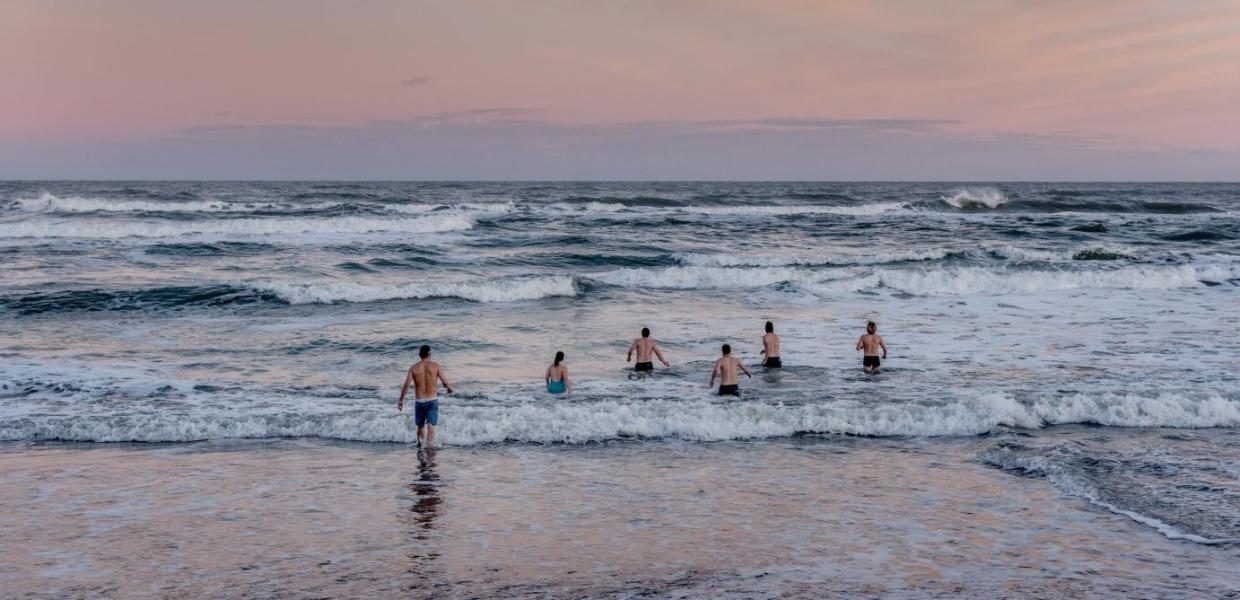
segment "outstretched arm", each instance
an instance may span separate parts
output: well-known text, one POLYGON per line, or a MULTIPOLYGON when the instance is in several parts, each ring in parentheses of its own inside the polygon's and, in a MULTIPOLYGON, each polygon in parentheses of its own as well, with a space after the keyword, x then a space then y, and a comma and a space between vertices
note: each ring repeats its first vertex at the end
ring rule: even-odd
POLYGON ((670 363, 666 360, 657 345, 652 348, 654 353, 662 363, 666 367, 670 367, 670 363))
POLYGON ((409 387, 412 380, 412 368, 407 373, 407 374, 402 387, 397 405, 398 411, 403 411, 403 404, 409 387))
POLYGON ((752 378, 752 374, 743 364, 738 361, 738 367, 750 378, 752 378))
POLYGON ((441 368, 438 372, 438 379, 441 381, 449 394, 455 393, 454 392, 448 380, 447 380, 443 369, 441 368))

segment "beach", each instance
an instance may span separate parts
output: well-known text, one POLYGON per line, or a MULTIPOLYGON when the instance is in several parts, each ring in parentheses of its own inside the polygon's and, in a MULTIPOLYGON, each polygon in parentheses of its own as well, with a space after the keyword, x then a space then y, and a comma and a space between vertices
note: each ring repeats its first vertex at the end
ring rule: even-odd
POLYGON ((1240 310, 1240 187, 1234 184, 1062 183, 671 183, 95 182, 0 183, 0 578, 1 596, 34 597, 294 596, 535 597, 1080 597, 1217 598, 1240 592, 1240 310), (423 343, 431 346, 457 393, 440 395, 438 450, 417 449, 411 409, 395 410, 401 382, 423 343), (706 383, 724 342, 755 374, 740 379, 741 398, 720 398, 706 383), (864 375, 855 343, 872 319, 891 350, 879 376, 864 375), (624 352, 647 326, 672 365, 638 375, 624 352), (574 393, 547 395, 542 375, 557 351, 565 352, 574 393), (757 369, 765 321, 782 337, 782 370, 757 369))
MULTIPOLYGON (((611 442, 584 447, 515 445, 419 452, 402 445, 311 441, 205 442, 183 445, 7 445, 2 451, 6 595, 45 597, 271 596, 542 597, 904 597, 1169 598, 1224 597, 1235 592, 1237 549, 1174 541, 1139 523, 1086 503, 1037 477, 1019 477, 979 462, 974 456, 1006 442, 1070 444, 1105 436, 1136 445, 1183 435, 1167 430, 1109 432, 1070 426, 1040 432, 1033 441, 1014 435, 934 441, 840 437, 751 442, 611 442)), ((1213 431, 1186 435, 1236 451, 1240 435, 1213 431)))

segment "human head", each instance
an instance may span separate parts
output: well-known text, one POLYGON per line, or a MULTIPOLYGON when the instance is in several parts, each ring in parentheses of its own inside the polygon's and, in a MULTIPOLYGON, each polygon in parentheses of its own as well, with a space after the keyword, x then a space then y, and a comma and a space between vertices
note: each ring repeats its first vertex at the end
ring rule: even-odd
POLYGON ((563 351, 557 351, 554 358, 554 365, 557 366, 562 362, 565 356, 563 351))
POLYGON ((730 354, 731 350, 731 349, 730 345, 726 343, 722 345, 722 354, 725 356, 730 354))
POLYGON ((872 321, 868 321, 866 326, 867 332, 871 334, 875 333, 877 328, 877 324, 872 321))
POLYGON ((767 321, 765 325, 765 331, 768 333, 773 333, 774 327, 772 322, 768 321, 767 321))
POLYGON ((649 328, 645 327, 643 327, 641 331, 641 335, 644 339, 645 338, 650 336, 650 332, 649 328))
POLYGON ((423 345, 420 347, 419 354, 420 358, 425 359, 429 357, 431 353, 431 349, 429 345, 423 345))

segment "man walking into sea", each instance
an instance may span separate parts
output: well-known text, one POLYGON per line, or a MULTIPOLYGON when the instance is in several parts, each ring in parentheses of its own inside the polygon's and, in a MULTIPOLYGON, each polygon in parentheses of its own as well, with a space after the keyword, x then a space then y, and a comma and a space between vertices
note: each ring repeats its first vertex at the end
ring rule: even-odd
POLYGON ((780 339, 778 335, 774 333, 774 327, 772 322, 768 321, 765 325, 765 333, 762 339, 763 349, 760 353, 766 356, 762 366, 769 369, 782 368, 782 363, 780 357, 780 339))
POLYGON ((423 427, 427 427, 426 443, 427 447, 433 447, 437 422, 438 405, 437 401, 438 385, 440 381, 449 394, 454 392, 441 366, 430 359, 431 349, 429 345, 422 345, 419 351, 420 361, 411 366, 404 381, 398 402, 398 410, 403 411, 404 402, 410 383, 414 383, 415 395, 415 423, 417 427, 417 444, 422 447, 423 439, 423 427))
POLYGON ((864 350, 863 363, 863 370, 869 374, 877 374, 881 367, 881 360, 887 359, 887 349, 882 337, 876 333, 878 327, 874 321, 868 321, 866 329, 867 333, 860 337, 856 345, 856 350, 864 350), (880 361, 879 353, 880 347, 882 352, 880 361))
POLYGON ((641 337, 635 340, 630 347, 627 355, 626 362, 632 361, 635 352, 637 356, 637 361, 634 366, 635 372, 654 371, 652 356, 657 357, 666 367, 670 367, 670 363, 666 361, 655 341, 650 338, 650 332, 649 328, 644 327, 641 331, 641 337))
POLYGON ((731 348, 729 344, 722 344, 722 356, 715 362, 709 385, 713 389, 717 374, 721 380, 721 384, 718 390, 718 396, 730 395, 739 397, 740 393, 737 370, 743 371, 748 377, 752 378, 752 374, 739 360, 731 355, 731 348))

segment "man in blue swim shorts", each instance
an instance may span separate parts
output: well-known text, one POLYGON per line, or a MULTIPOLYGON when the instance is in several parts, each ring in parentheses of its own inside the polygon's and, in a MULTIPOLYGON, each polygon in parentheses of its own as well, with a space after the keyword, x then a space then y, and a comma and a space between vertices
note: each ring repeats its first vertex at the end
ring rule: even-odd
POLYGON ((437 392, 440 381, 450 395, 454 391, 447 379, 441 366, 430 359, 431 349, 428 345, 422 345, 419 352, 420 361, 410 367, 404 382, 398 402, 398 410, 403 411, 404 400, 411 383, 415 386, 415 423, 417 427, 417 442, 420 447, 423 442, 424 425, 427 429, 426 442, 428 447, 433 447, 438 414, 437 392))

